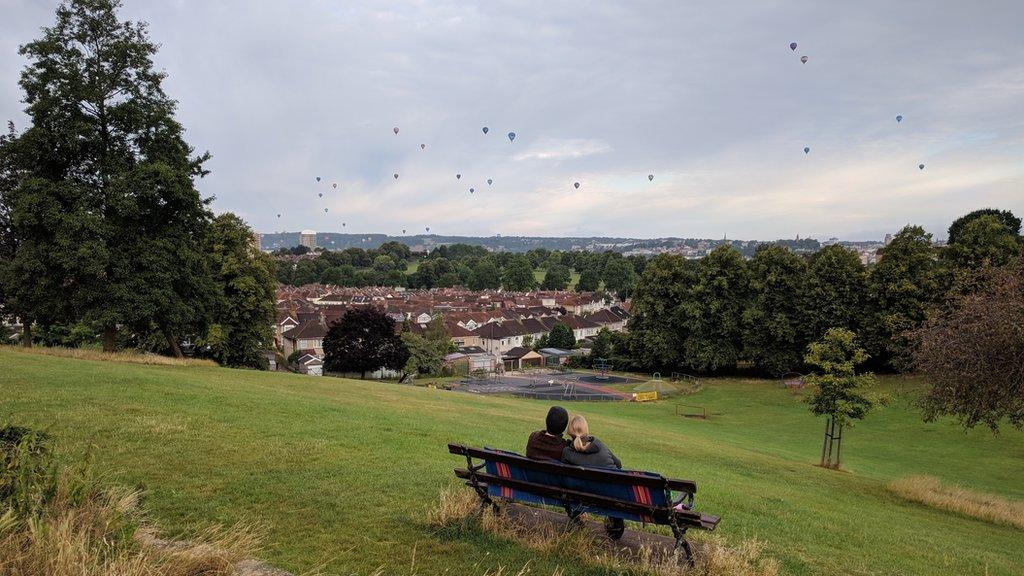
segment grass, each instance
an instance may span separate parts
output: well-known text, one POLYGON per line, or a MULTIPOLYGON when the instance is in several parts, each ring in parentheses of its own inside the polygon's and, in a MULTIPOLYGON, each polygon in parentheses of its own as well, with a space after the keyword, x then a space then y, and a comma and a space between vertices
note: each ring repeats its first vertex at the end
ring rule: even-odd
POLYGON ((889 490, 904 499, 940 509, 954 512, 985 521, 1024 529, 1024 502, 1008 500, 991 494, 981 493, 958 486, 943 485, 937 478, 930 476, 911 476, 890 482, 888 486, 889 490))
POLYGON ((184 358, 181 359, 154 354, 147 354, 130 351, 121 351, 113 353, 105 353, 98 349, 90 348, 71 348, 34 346, 30 348, 20 349, 24 353, 37 354, 85 360, 94 360, 153 365, 178 366, 205 366, 212 367, 217 365, 213 360, 184 358))
MULTIPOLYGON (((534 279, 539 287, 542 283, 546 274, 546 268, 536 268, 533 272, 534 279)), ((580 277, 580 273, 574 270, 571 273, 571 278, 567 290, 575 290, 576 284, 577 286, 580 277)))
MULTIPOLYGON (((146 489, 146 508, 170 538, 213 524, 255 523, 267 527, 263 559, 295 573, 321 567, 328 574, 404 573, 413 565, 419 575, 495 572, 529 565, 532 574, 597 575, 609 570, 577 563, 569 553, 538 554, 527 546, 479 532, 448 538, 425 520, 443 487, 456 485, 451 470, 462 463, 447 453, 445 443, 458 442, 522 450, 527 434, 541 426, 548 404, 537 401, 491 397, 389 384, 195 366, 158 366, 53 357, 0 348, 0 420, 47 429, 74 459, 95 445, 96 461, 118 484, 146 489)), ((1024 501, 1024 434, 1008 429, 996 437, 983 429, 965 432, 950 421, 924 423, 910 404, 919 382, 883 377, 878 384, 896 400, 847 432, 842 473, 816 467, 823 426, 792 393, 767 380, 705 379, 705 390, 687 397, 686 403, 707 406, 713 416, 705 421, 675 417, 672 403, 565 403, 567 408, 587 414, 593 430, 629 466, 699 482, 698 508, 725 517, 716 533, 727 547, 758 540, 787 574, 1017 574, 1024 563, 1024 543, 1020 530, 909 502, 887 490, 889 481, 922 474, 1012 501, 1024 501)))

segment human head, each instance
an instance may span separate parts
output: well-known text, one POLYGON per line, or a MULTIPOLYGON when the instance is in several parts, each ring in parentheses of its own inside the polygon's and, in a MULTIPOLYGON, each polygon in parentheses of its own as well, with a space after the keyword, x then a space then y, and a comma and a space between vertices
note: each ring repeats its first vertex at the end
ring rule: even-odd
POLYGON ((561 436, 564 432, 568 422, 568 412, 563 408, 559 406, 552 406, 549 410, 546 419, 546 430, 550 435, 561 436))
POLYGON ((588 440, 590 436, 588 423, 584 416, 577 414, 572 417, 568 426, 568 433, 573 439, 573 447, 578 451, 584 451, 590 443, 588 440))

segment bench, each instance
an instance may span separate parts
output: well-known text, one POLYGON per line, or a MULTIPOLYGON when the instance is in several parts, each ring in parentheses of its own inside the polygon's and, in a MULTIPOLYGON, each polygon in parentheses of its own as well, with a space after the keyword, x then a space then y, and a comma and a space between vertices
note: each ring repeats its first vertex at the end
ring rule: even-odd
POLYGON ((609 537, 617 540, 624 532, 623 520, 670 526, 675 538, 675 546, 692 565, 693 557, 691 546, 684 537, 688 528, 714 530, 721 518, 694 511, 694 496, 698 488, 694 481, 669 479, 651 472, 587 468, 550 461, 531 460, 515 453, 485 448, 479 449, 449 443, 449 453, 466 457, 466 468, 455 469, 455 475, 473 488, 480 500, 478 514, 491 506, 496 513, 501 512, 496 500, 562 507, 571 521, 578 521, 580 514, 587 513, 619 520, 605 526, 609 537))

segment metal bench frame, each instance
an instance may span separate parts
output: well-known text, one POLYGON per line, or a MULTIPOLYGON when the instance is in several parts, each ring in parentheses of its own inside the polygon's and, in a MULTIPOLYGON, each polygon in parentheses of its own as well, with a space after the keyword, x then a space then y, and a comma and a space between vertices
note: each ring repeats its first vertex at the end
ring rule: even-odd
MULTIPOLYGON (((531 493, 538 496, 558 499, 564 501, 566 513, 570 520, 576 521, 581 513, 577 507, 590 505, 648 517, 652 523, 671 527, 675 540, 675 548, 683 553, 690 564, 694 563, 691 545, 684 537, 689 528, 714 530, 721 518, 692 511, 697 486, 695 482, 651 476, 639 476, 621 471, 587 468, 550 461, 539 461, 491 450, 471 448, 460 444, 448 444, 449 453, 466 457, 466 468, 455 469, 454 473, 475 491, 480 500, 477 512, 481 513, 490 505, 496 514, 501 509, 488 493, 488 485, 500 486, 531 493), (643 487, 665 492, 668 505, 658 506, 623 500, 607 496, 498 476, 487 473, 485 469, 487 461, 509 464, 513 466, 565 477, 643 487), (675 510, 679 504, 684 504, 690 510, 675 510), (482 461, 475 464, 474 459, 482 461)), ((621 531, 616 535, 609 529, 609 536, 615 539, 621 535, 621 531)))

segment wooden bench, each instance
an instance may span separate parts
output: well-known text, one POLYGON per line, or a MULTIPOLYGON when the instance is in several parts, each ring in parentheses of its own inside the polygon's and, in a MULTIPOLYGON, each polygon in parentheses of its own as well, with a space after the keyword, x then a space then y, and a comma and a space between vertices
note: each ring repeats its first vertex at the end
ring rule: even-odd
POLYGON ((610 539, 619 539, 625 530, 621 520, 671 526, 677 547, 692 564, 692 550, 684 535, 689 528, 714 530, 721 518, 703 514, 694 510, 694 497, 698 487, 694 481, 669 479, 654 473, 635 471, 587 468, 550 461, 532 460, 514 453, 491 449, 476 449, 457 444, 449 444, 449 453, 466 457, 466 468, 455 469, 455 475, 473 488, 480 500, 478 512, 482 513, 488 505, 500 513, 496 499, 552 506, 563 508, 570 520, 576 521, 583 512, 620 520, 617 524, 605 524, 610 539))

